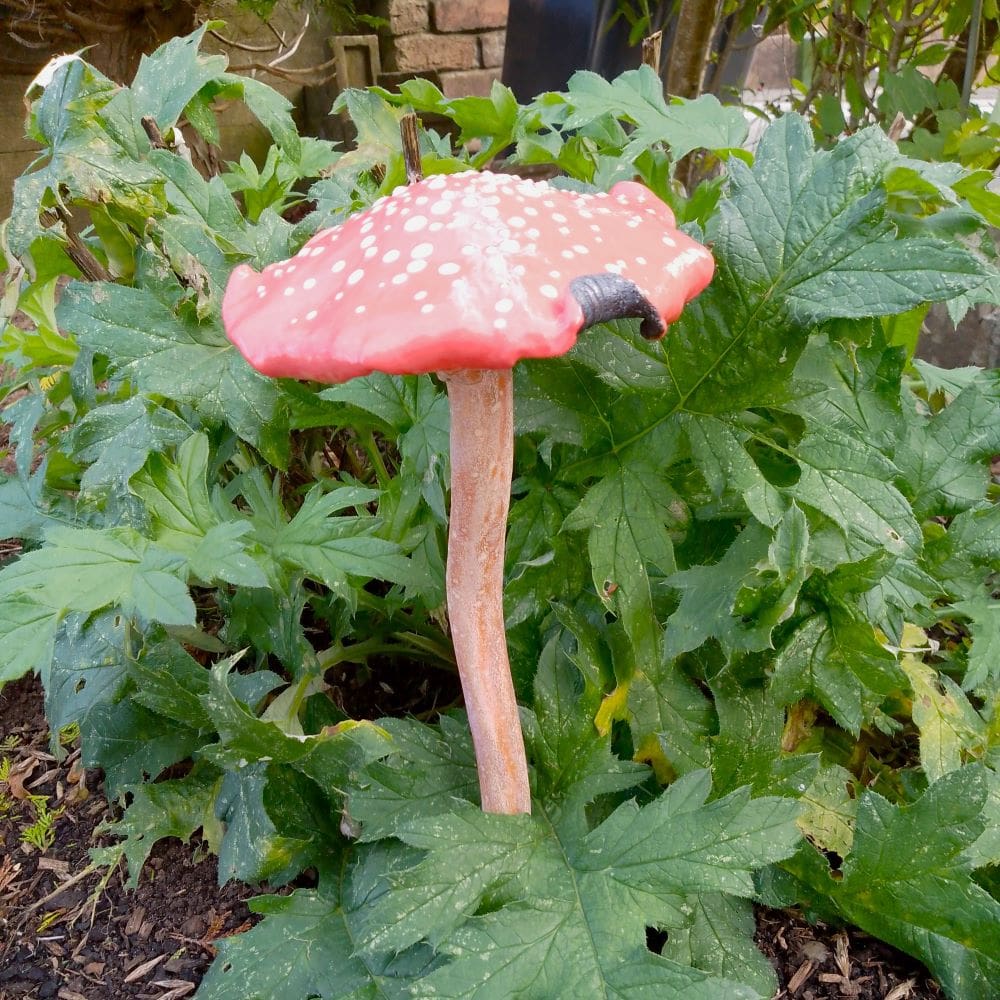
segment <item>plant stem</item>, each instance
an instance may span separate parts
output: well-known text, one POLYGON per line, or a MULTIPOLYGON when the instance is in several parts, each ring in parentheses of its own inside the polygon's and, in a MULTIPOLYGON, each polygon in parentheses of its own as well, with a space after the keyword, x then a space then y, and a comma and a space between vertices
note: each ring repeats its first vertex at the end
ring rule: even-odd
POLYGON ((376 442, 372 431, 368 431, 360 434, 358 440, 369 459, 375 472, 378 481, 381 488, 386 488, 391 480, 391 476, 385 464, 376 442))
POLYGON ((508 658, 502 600, 505 540, 513 460, 513 395, 511 370, 464 370, 444 374, 451 408, 451 500, 447 570, 447 597, 449 620, 459 673, 475 749, 483 810, 492 813, 530 813, 531 805, 525 751, 508 658))

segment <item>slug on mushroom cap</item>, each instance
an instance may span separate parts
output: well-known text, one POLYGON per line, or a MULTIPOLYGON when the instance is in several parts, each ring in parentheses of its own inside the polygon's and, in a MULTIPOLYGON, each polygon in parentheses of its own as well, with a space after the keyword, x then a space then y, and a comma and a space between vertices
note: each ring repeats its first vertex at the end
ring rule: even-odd
POLYGON ((710 279, 715 265, 707 250, 677 230, 669 208, 638 182, 621 182, 605 194, 578 193, 507 175, 470 171, 432 177, 398 189, 337 227, 317 233, 293 258, 256 272, 244 264, 234 271, 223 301, 223 319, 231 340, 251 363, 266 375, 338 382, 375 371, 404 374, 473 368, 507 369, 523 358, 560 356, 571 347, 580 329, 599 318, 585 314, 586 296, 573 281, 599 274, 622 276, 652 308, 647 316, 657 334, 710 279))

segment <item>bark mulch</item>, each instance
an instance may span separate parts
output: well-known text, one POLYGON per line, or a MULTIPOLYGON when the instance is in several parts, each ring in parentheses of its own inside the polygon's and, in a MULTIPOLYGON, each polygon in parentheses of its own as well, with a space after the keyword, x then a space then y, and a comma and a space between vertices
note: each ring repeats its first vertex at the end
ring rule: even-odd
MULTIPOLYGON (((213 957, 215 940, 251 927, 255 919, 244 903, 256 890, 235 883, 219 889, 214 857, 199 858, 197 846, 173 840, 162 841, 154 850, 135 891, 126 888, 124 869, 84 874, 97 825, 113 816, 113 807, 103 798, 100 774, 81 770, 78 750, 72 747, 61 764, 50 753, 39 684, 29 677, 0 690, 0 759, 9 758, 11 769, 6 782, 0 782, 0 871, 0 1000, 179 1000, 192 995, 213 957), (37 811, 28 795, 44 796, 47 810, 57 813, 52 844, 43 850, 23 843, 23 831, 37 821, 37 811)), ((794 911, 759 911, 757 942, 777 970, 780 986, 775 1000, 942 1000, 943 994, 919 963, 861 932, 810 925, 794 911)))

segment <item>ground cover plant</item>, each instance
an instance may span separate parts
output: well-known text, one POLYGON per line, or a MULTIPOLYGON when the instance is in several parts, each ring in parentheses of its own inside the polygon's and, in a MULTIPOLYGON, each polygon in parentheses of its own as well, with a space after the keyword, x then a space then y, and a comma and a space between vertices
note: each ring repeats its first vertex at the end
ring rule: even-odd
POLYGON ((296 133, 285 101, 258 82, 227 74, 223 58, 199 53, 200 31, 157 50, 125 89, 73 58, 32 91, 30 130, 47 151, 17 183, 5 230, 4 409, 15 471, 0 482, 0 525, 13 553, 0 573, 0 681, 39 672, 52 732, 79 724, 83 763, 102 769, 123 810, 96 862, 126 861, 134 881, 158 838, 200 836, 218 856, 220 877, 281 888, 310 873, 310 885, 255 900, 261 923, 223 945, 198 997, 770 997, 774 972, 753 945, 750 899, 856 925, 926 962, 950 997, 986 1000, 1000 982, 1000 603, 993 598, 1000 525, 989 458, 1000 451, 1000 389, 994 372, 937 369, 910 359, 906 347, 927 303, 944 301, 955 314, 1000 292, 986 227, 1000 219, 987 172, 908 159, 876 128, 818 149, 805 119, 780 118, 749 155, 742 116, 708 98, 666 105, 649 69, 608 82, 587 73, 523 108, 499 85, 490 97, 447 101, 429 82, 409 82, 400 94, 349 91, 340 102, 358 127, 357 147, 345 152, 296 133), (218 304, 231 269, 288 258, 317 230, 339 221, 406 179, 397 124, 406 107, 452 120, 453 132, 420 131, 424 175, 482 166, 512 146, 516 165, 554 164, 581 191, 641 177, 713 251, 718 275, 659 344, 643 341, 633 321, 614 322, 558 359, 517 366, 515 470, 505 592, 508 638, 532 773, 532 816, 482 814, 465 718, 453 705, 426 719, 357 720, 330 696, 331 671, 401 666, 430 681, 454 671, 443 601, 448 412, 444 390, 430 377, 373 376, 326 389, 257 376, 223 337, 218 304), (244 100, 275 138, 269 161, 203 178, 174 140, 181 115, 211 141, 218 102, 244 100), (723 160, 719 176, 685 197, 672 184, 672 166, 693 149, 723 160))

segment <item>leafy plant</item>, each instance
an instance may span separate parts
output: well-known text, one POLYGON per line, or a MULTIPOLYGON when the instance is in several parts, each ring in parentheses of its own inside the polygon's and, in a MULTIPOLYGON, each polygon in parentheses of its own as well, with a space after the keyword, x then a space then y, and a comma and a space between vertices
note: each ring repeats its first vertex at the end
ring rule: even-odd
MULTIPOLYGON (((908 319, 936 300, 955 310, 999 297, 987 230, 997 202, 976 171, 907 158, 874 127, 823 151, 796 115, 772 124, 751 158, 740 116, 709 99, 667 103, 648 69, 607 82, 588 74, 524 107, 498 86, 489 98, 450 99, 421 81, 396 94, 349 92, 341 99, 358 126, 358 146, 346 152, 296 135, 286 102, 198 51, 199 33, 155 52, 130 88, 118 88, 78 58, 65 62, 33 98, 30 127, 47 151, 15 185, 15 213, 2 232, 9 286, 1 347, 12 462, 0 482, 0 524, 23 548, 0 572, 0 681, 38 671, 53 732, 78 723, 85 765, 99 768, 124 809, 94 861, 126 859, 133 882, 158 838, 200 835, 219 858, 220 878, 282 886, 313 870, 317 884, 254 902, 264 921, 222 947, 199 997, 358 996, 771 996, 773 974, 753 946, 750 898, 856 924, 923 959, 953 997, 987 999, 996 980, 1000 796, 997 566, 1000 523, 989 459, 1000 450, 1000 393, 995 372, 941 370, 907 360, 908 319), (507 549, 507 624, 534 774, 531 818, 481 815, 465 718, 451 705, 431 719, 352 720, 332 691, 333 671, 447 678, 453 664, 443 611, 443 544, 447 513, 447 400, 432 378, 374 376, 327 389, 264 379, 249 369, 222 335, 220 294, 235 263, 269 264, 404 180, 398 121, 405 104, 446 116, 485 150, 516 147, 515 162, 557 164, 577 188, 638 174, 713 246, 718 277, 659 344, 644 342, 630 321, 584 336, 566 357, 518 366, 516 475, 507 549), (245 100, 276 139, 270 164, 206 179, 172 149, 152 148, 138 120, 150 115, 168 142, 183 117, 211 141, 218 98, 245 100), (703 146, 725 157, 725 174, 684 197, 672 182, 675 157, 703 146), (647 949, 648 926, 669 931, 662 955, 647 949), (292 197, 308 208, 297 223, 282 216, 292 197)), ((425 173, 484 165, 483 157, 426 128, 419 133, 425 173)))

